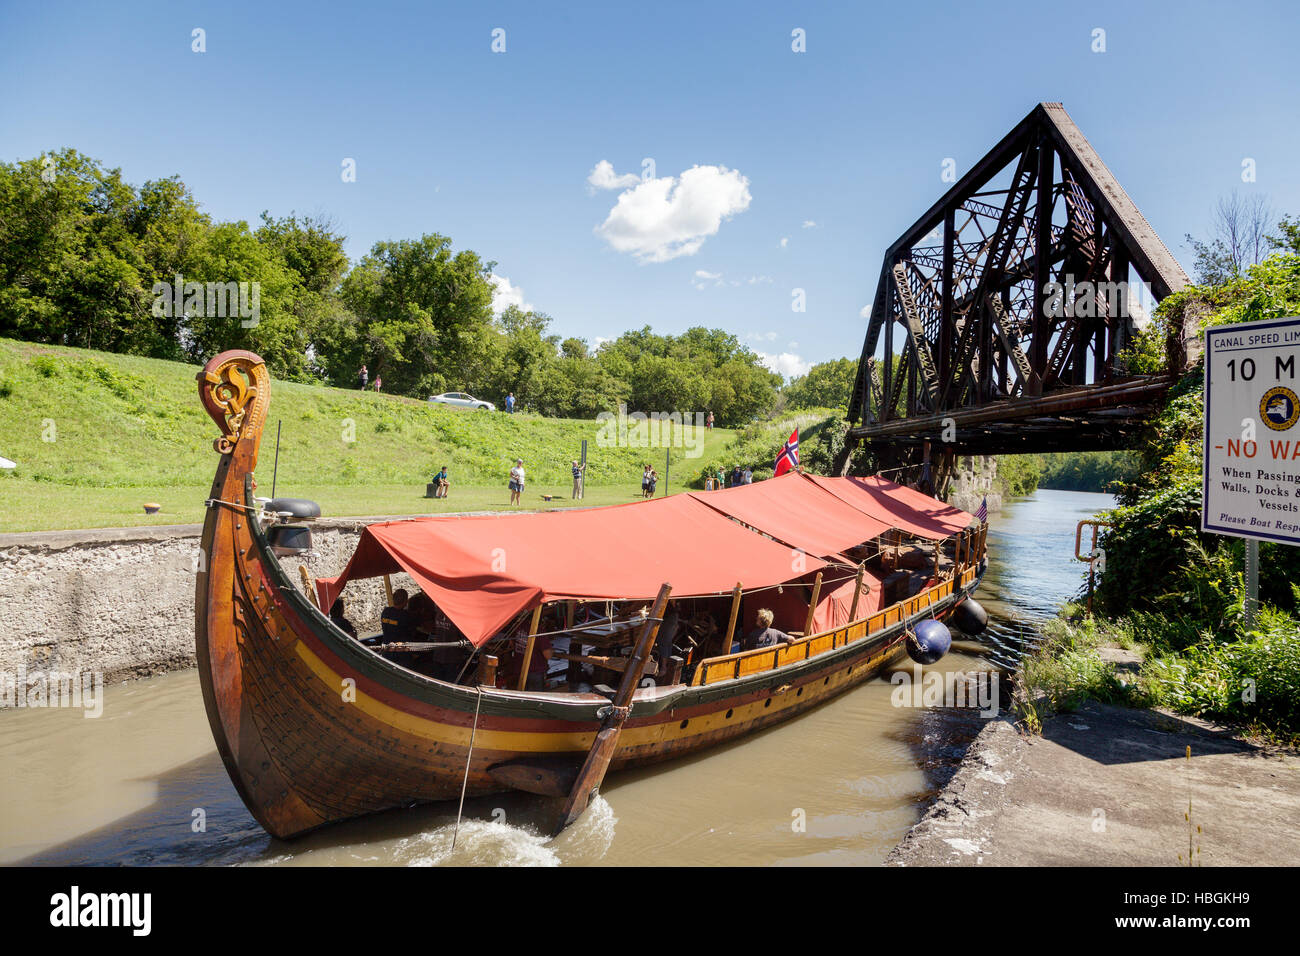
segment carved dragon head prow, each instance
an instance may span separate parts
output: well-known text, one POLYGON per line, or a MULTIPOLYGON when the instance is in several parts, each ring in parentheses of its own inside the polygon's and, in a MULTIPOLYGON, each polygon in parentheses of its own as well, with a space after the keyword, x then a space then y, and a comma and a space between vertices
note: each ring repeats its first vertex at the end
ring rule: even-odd
POLYGON ((223 455, 232 455, 238 448, 250 471, 255 465, 258 447, 269 404, 270 380, 265 363, 257 354, 244 350, 231 350, 213 357, 196 376, 201 402, 223 433, 214 441, 214 450, 223 455))

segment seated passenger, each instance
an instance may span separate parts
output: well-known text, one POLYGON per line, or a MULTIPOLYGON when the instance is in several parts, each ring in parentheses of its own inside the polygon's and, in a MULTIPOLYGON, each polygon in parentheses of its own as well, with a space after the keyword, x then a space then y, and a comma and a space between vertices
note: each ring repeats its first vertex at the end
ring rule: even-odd
POLYGON ((770 647, 782 642, 789 644, 795 643, 795 639, 786 633, 771 627, 774 617, 772 610, 764 608, 759 610, 756 615, 756 628, 747 634, 742 644, 742 650, 749 650, 765 647, 770 647))
POLYGON ((345 605, 343 600, 340 596, 333 603, 330 609, 329 616, 332 622, 343 631, 353 637, 357 637, 357 631, 354 625, 345 617, 345 605))
POLYGON ((413 641, 419 638, 414 618, 408 608, 409 596, 405 589, 398 589, 393 592, 393 604, 384 608, 381 618, 384 643, 413 641))

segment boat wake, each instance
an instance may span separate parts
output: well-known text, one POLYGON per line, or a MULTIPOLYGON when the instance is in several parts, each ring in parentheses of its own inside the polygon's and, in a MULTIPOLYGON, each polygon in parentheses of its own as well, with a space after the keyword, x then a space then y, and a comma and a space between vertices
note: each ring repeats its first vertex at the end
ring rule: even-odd
POLYGON ((443 824, 434 829, 397 840, 392 847, 392 862, 398 865, 413 866, 500 866, 553 867, 561 865, 566 857, 587 861, 603 857, 612 843, 617 818, 608 802, 598 795, 578 822, 553 841, 530 824, 512 825, 502 820, 467 819, 462 821, 452 849, 455 824, 443 824))

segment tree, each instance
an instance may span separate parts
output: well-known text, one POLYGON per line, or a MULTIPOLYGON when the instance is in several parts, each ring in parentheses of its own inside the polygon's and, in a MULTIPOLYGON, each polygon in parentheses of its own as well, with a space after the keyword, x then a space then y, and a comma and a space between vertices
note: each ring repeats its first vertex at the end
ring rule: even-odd
POLYGON ((841 358, 813 365, 807 373, 792 380, 784 390, 790 408, 846 408, 850 397, 857 373, 857 362, 848 358, 841 358))
POLYGON ((345 327, 322 336, 322 360, 331 378, 340 384, 351 380, 360 364, 367 363, 372 377, 383 376, 386 390, 412 395, 441 391, 450 384, 462 387, 482 375, 490 345, 492 287, 488 278, 495 263, 482 261, 474 251, 452 252, 450 238, 431 233, 416 240, 378 242, 342 282, 341 298, 356 319, 344 318, 345 327))
POLYGON ((1219 198, 1212 224, 1212 236, 1208 243, 1193 238, 1190 234, 1185 237, 1193 251, 1198 280, 1201 284, 1222 285, 1242 275, 1246 268, 1261 261, 1268 250, 1270 241, 1267 234, 1274 213, 1265 195, 1259 194, 1244 199, 1235 189, 1229 196, 1219 198))

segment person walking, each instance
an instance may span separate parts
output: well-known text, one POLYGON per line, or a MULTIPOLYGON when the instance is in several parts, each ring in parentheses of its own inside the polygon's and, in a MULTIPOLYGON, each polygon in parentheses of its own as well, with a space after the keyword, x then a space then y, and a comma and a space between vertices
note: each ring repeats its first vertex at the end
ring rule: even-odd
POLYGON ((516 401, 512 391, 507 395, 506 402, 506 410, 509 415, 514 413, 516 401))
POLYGON ((707 416, 706 425, 706 430, 712 430, 714 426, 714 415, 712 411, 709 411, 707 416))
POLYGON ((515 465, 510 472, 509 488, 511 492, 511 497, 510 504, 515 505, 520 503, 520 498, 525 485, 526 474, 522 459, 516 459, 515 465))
POLYGON ((587 463, 585 461, 580 464, 578 460, 572 460, 572 475, 573 479, 572 498, 574 500, 583 498, 583 488, 584 474, 587 463))
POLYGON ((358 375, 359 388, 364 391, 367 387, 368 383, 368 370, 365 364, 362 364, 359 370, 358 375))

